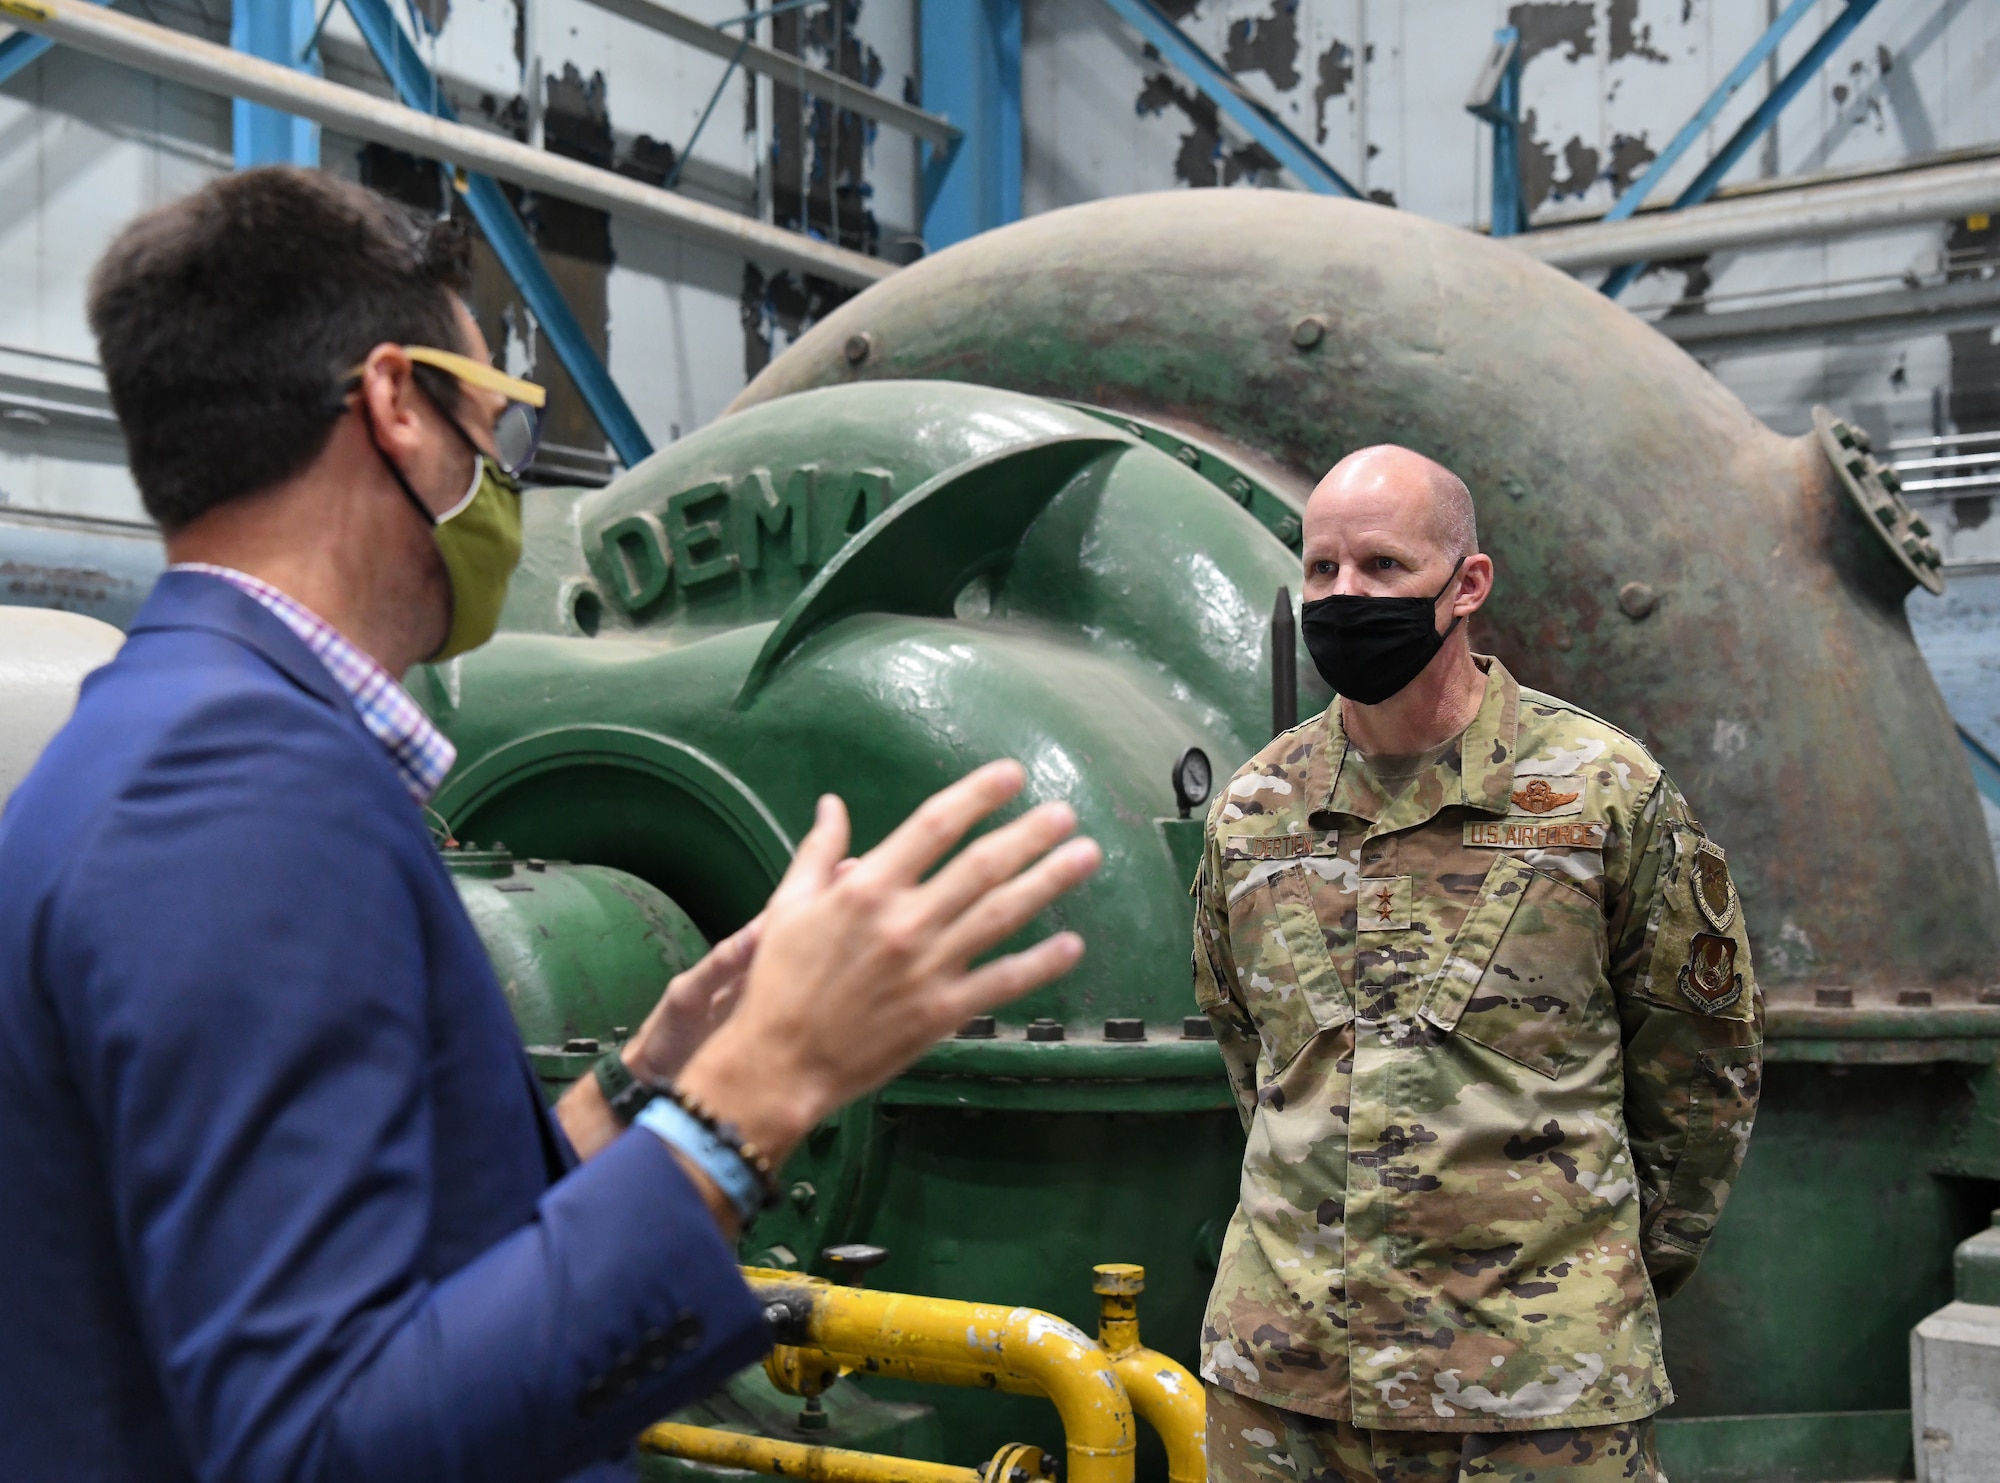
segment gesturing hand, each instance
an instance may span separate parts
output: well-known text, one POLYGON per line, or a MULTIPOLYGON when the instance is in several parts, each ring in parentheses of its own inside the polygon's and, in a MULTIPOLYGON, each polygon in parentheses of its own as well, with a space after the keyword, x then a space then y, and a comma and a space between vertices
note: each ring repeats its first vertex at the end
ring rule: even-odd
POLYGON ((875 849, 842 868, 850 837, 845 807, 833 796, 821 798, 815 823, 763 914, 763 930, 733 1012, 686 1064, 679 1084, 779 1161, 820 1118, 886 1081, 969 1017, 1021 996, 1073 967, 1084 950, 1080 936, 1065 931, 972 970, 970 961, 1013 933, 1099 866, 1102 852, 1088 838, 1062 843, 1075 828, 1075 813, 1064 803, 1043 804, 974 843, 926 881, 925 876, 977 823, 1019 793, 1026 777, 1018 763, 990 763, 932 797, 875 849))
POLYGON ((658 1085, 674 1078, 692 1055, 732 1013, 766 921, 762 913, 736 932, 715 945, 700 961, 674 977, 624 1052, 627 1066, 640 1080, 658 1085))

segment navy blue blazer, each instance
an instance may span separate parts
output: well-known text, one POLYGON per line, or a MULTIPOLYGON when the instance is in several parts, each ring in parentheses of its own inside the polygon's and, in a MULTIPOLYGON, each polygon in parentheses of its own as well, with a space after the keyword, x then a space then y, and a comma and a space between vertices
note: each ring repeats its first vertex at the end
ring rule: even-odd
POLYGON ((410 796, 324 666, 276 617, 226 582, 197 573, 164 575, 118 656, 86 682, 77 711, 0 815, 0 1478, 12 1483, 532 1480, 631 1476, 630 1441, 646 1424, 713 1387, 766 1348, 761 1313, 696 1191, 658 1138, 637 1130, 582 1167, 542 1105, 497 981, 410 796))

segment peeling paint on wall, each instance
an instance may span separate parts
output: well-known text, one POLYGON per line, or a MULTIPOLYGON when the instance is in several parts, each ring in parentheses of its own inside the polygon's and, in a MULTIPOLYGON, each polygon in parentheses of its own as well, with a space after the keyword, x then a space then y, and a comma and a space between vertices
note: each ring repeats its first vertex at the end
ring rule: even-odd
POLYGON ((1520 55, 1523 66, 1542 53, 1560 47, 1568 47, 1565 60, 1573 63, 1582 61, 1594 53, 1595 11, 1591 0, 1538 0, 1534 3, 1516 4, 1509 9, 1507 23, 1521 31, 1520 55))
MULTIPOLYGON (((879 254, 882 231, 873 209, 874 187, 868 177, 877 124, 775 79, 772 90, 773 129, 770 161, 774 217, 777 224, 857 251, 879 254)), ((739 307, 743 327, 746 375, 755 376, 782 345, 850 297, 855 290, 787 272, 767 276, 754 264, 746 264, 739 307)), ((823 8, 777 15, 773 22, 773 46, 873 89, 879 87, 885 71, 879 52, 857 38, 863 0, 835 0, 823 8)), ((914 92, 914 80, 905 78, 904 96, 914 92)))
POLYGON ((1669 56, 1652 45, 1652 26, 1637 22, 1638 0, 1610 0, 1608 12, 1609 32, 1609 59, 1615 61, 1628 56, 1634 56, 1662 64, 1670 62, 1669 56))
MULTIPOLYGON (((1175 178, 1190 187, 1230 186, 1241 182, 1256 184, 1279 170, 1278 161, 1254 141, 1237 146, 1224 140, 1217 106, 1210 98, 1182 84, 1164 70, 1149 75, 1135 103, 1139 115, 1159 115, 1170 107, 1179 111, 1189 124, 1174 162, 1175 178)), ((1148 47, 1149 59, 1157 62, 1158 56, 1148 47)))
POLYGON ((1301 80, 1298 64, 1300 49, 1298 30, 1298 0, 1274 0, 1268 15, 1234 20, 1229 27, 1223 65, 1235 76, 1254 71, 1263 71, 1280 91, 1291 91, 1301 80))
POLYGON ((1316 142, 1323 144, 1327 141, 1326 103, 1333 98, 1344 96, 1355 76, 1355 64, 1353 50, 1343 42, 1336 40, 1317 59, 1317 83, 1314 94, 1314 111, 1316 123, 1316 142))

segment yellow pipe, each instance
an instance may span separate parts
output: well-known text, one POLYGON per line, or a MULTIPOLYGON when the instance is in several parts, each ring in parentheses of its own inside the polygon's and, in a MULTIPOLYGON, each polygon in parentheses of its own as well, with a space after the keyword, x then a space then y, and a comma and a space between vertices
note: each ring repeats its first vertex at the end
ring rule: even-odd
POLYGON ((967 1383, 948 1376, 992 1372, 1026 1381, 1055 1404, 1065 1429, 1066 1483, 1133 1483, 1134 1431, 1132 1404, 1107 1354, 1087 1335, 1059 1318, 1038 1311, 838 1286, 789 1272, 745 1268, 745 1277, 766 1307, 781 1304, 791 1315, 792 1338, 803 1346, 824 1350, 837 1359, 894 1356, 898 1364, 934 1366, 941 1383, 967 1383))
POLYGON ((985 1483, 981 1470, 876 1454, 783 1441, 737 1432, 666 1422, 649 1427, 638 1440, 643 1450, 721 1467, 742 1469, 808 1483, 985 1483))
POLYGON ((1134 1411, 1151 1425, 1166 1445, 1169 1483, 1206 1483, 1205 1396, 1195 1378, 1175 1361, 1141 1345, 1135 1300, 1144 1287, 1144 1267, 1120 1263, 1095 1266, 1093 1288, 1100 1296, 1100 1342, 1125 1388, 1134 1411))

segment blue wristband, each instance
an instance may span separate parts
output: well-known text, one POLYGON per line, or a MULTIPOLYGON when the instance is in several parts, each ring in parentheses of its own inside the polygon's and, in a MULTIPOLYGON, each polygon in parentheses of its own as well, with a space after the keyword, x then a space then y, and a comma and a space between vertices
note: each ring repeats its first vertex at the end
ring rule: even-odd
POLYGON ((669 1097, 660 1096, 647 1103, 634 1118, 634 1126, 643 1126, 707 1174, 735 1208, 745 1227, 763 1207, 763 1183, 748 1162, 735 1150, 669 1097))

